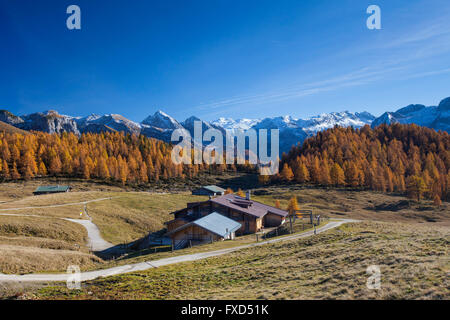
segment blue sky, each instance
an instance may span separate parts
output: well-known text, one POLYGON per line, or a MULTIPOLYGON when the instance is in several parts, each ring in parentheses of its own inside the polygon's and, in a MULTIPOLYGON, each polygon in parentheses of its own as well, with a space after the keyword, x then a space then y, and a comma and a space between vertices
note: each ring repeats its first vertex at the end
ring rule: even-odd
POLYGON ((209 121, 219 117, 256 118, 289 114, 295 117, 306 117, 333 111, 368 111, 376 115, 414 103, 437 105, 441 99, 450 96, 450 2, 446 0, 371 0, 309 1, 259 0, 255 1, 213 0, 195 1, 101 0, 0 0, 0 108, 19 114, 55 109, 64 114, 83 116, 92 113, 118 113, 139 122, 160 108, 181 121, 193 114, 209 121), (74 32, 66 28, 66 8, 73 3, 81 7, 82 29, 74 32), (367 7, 372 4, 380 5, 382 17, 382 30, 367 30, 367 7))

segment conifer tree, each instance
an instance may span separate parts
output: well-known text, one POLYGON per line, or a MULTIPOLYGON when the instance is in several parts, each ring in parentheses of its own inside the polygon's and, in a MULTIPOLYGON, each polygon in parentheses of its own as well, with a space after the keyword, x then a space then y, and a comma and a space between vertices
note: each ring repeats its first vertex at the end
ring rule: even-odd
POLYGON ((296 197, 292 197, 289 201, 286 211, 290 212, 289 213, 289 215, 293 215, 297 212, 296 211, 300 210, 299 207, 296 197))

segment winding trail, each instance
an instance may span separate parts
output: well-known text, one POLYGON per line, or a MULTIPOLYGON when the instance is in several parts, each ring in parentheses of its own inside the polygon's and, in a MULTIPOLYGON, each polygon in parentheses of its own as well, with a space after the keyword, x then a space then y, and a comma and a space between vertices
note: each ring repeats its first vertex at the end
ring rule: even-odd
MULTIPOLYGON (((0 216, 15 216, 32 217, 36 217, 46 219, 50 218, 55 219, 60 219, 76 223, 82 226, 87 230, 88 236, 88 245, 91 250, 95 252, 107 250, 108 249, 114 247, 114 245, 104 240, 101 236, 100 230, 98 228, 92 221, 92 218, 88 214, 86 210, 84 210, 85 215, 87 216, 89 220, 79 219, 75 219, 55 217, 49 217, 41 215, 25 214, 0 213, 0 216)), ((85 201, 81 202, 62 204, 41 206, 14 208, 0 209, 0 211, 14 211, 35 209, 60 207, 76 205, 85 205, 92 202, 95 202, 113 199, 110 197, 106 198, 102 198, 85 201)))
POLYGON ((0 209, 0 211, 17 211, 29 209, 33 209, 50 208, 60 207, 76 205, 80 205, 87 204, 93 202, 108 200, 110 200, 114 197, 109 197, 105 198, 102 198, 90 200, 80 202, 61 204, 52 205, 40 206, 20 207, 18 208, 8 208, 0 209))
MULTIPOLYGON (((224 249, 184 255, 132 264, 125 265, 106 269, 84 272, 80 273, 80 281, 92 280, 97 278, 123 274, 131 272, 143 271, 149 269, 183 262, 194 261, 227 254, 244 249, 263 245, 273 243, 298 239, 314 236, 314 231, 312 230, 300 234, 296 234, 275 239, 224 249)), ((0 281, 38 282, 66 282, 70 275, 73 279, 73 275, 61 273, 59 274, 37 274, 15 275, 0 274, 0 281)), ((358 222, 357 220, 347 219, 339 219, 341 220, 331 221, 321 228, 317 228, 316 233, 318 234, 337 227, 345 223, 358 222)))
POLYGON ((74 219, 65 218, 65 220, 79 224, 83 226, 87 230, 88 236, 88 241, 89 241, 88 245, 91 250, 95 252, 99 251, 103 251, 110 248, 114 246, 113 244, 106 241, 101 237, 100 231, 96 225, 90 220, 74 219))

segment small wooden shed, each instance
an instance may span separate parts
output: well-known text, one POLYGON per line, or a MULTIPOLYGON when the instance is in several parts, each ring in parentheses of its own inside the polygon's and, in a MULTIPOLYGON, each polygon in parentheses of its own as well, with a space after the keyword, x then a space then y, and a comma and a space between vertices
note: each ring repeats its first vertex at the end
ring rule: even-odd
POLYGON ((34 192, 32 193, 35 195, 50 194, 55 193, 59 193, 68 192, 72 189, 71 188, 70 186, 50 185, 47 185, 49 186, 38 186, 34 192))

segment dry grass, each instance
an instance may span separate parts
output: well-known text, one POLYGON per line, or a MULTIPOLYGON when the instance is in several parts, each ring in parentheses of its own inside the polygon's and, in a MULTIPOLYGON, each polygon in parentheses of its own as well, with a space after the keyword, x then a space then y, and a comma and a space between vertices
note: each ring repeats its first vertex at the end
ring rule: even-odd
POLYGON ((164 222, 174 219, 169 213, 185 207, 187 202, 192 202, 206 200, 208 197, 196 196, 187 193, 183 194, 155 194, 143 192, 128 192, 126 193, 115 193, 110 201, 95 202, 88 204, 88 213, 93 218, 93 222, 98 226, 101 231, 103 237, 108 241, 115 244, 132 242, 151 233, 165 229, 164 222))
POLYGON ((0 216, 0 236, 14 237, 19 236, 34 237, 61 240, 75 244, 84 245, 87 240, 87 231, 81 226, 72 222, 59 219, 33 217, 7 216, 0 216))
POLYGON ((89 253, 86 246, 87 238, 87 232, 82 226, 62 219, 33 217, 9 216, 0 216, 0 272, 5 273, 25 273, 47 271, 61 271, 66 269, 68 265, 77 263, 81 266, 86 267, 91 267, 102 261, 89 253))
MULTIPOLYGON (((29 204, 36 200, 41 201, 40 199, 45 199, 53 195, 49 195, 33 196, 33 192, 39 185, 69 185, 73 188, 71 193, 85 192, 89 193, 94 192, 110 192, 125 191, 122 187, 107 185, 103 183, 97 183, 94 181, 86 181, 73 179, 55 178, 47 178, 43 179, 37 179, 26 181, 4 182, 0 183, 0 202, 10 202, 28 198, 29 204)), ((58 194, 55 196, 62 195, 64 198, 64 194, 58 194)), ((50 201, 46 203, 55 204, 50 201)))
POLYGON ((131 242, 145 236, 149 233, 160 231, 165 228, 164 222, 173 219, 168 213, 185 207, 187 202, 199 201, 207 199, 207 197, 193 196, 189 193, 161 194, 146 192, 127 192, 114 190, 107 186, 111 190, 101 191, 98 185, 92 183, 92 191, 82 191, 84 187, 76 183, 68 183, 74 186, 74 192, 36 196, 29 196, 37 185, 31 181, 22 183, 12 183, 0 184, 0 190, 8 200, 0 204, 0 213, 15 214, 37 215, 49 217, 70 218, 79 218, 79 213, 84 211, 84 206, 81 202, 104 198, 111 198, 111 200, 87 203, 88 213, 101 231, 102 235, 106 240, 115 244, 131 242))
MULTIPOLYGON (((386 290, 374 296, 372 291, 362 293, 351 286, 338 294, 341 282, 336 282, 335 275, 343 279, 365 279, 365 275, 351 273, 349 267, 355 260, 358 268, 376 258, 372 253, 382 253, 378 258, 399 256, 408 262, 405 266, 396 262, 385 266, 399 279, 403 279, 396 268, 403 268, 408 273, 414 264, 420 269, 431 270, 430 277, 436 276, 437 282, 431 286, 427 277, 413 280, 413 292, 419 286, 420 297, 433 297, 448 296, 437 283, 441 280, 441 274, 436 272, 436 263, 448 253, 442 254, 443 244, 448 245, 448 234, 450 223, 450 205, 445 202, 441 208, 435 208, 428 200, 418 204, 400 196, 364 191, 328 190, 292 185, 254 189, 253 199, 272 205, 278 198, 284 208, 291 196, 297 196, 301 208, 313 208, 316 214, 323 214, 332 217, 382 221, 390 223, 364 223, 351 229, 341 228, 342 232, 331 231, 332 242, 324 235, 314 238, 325 242, 302 240, 295 245, 296 249, 291 252, 292 244, 280 244, 245 251, 221 258, 207 260, 213 261, 211 265, 200 262, 188 266, 192 276, 175 266, 167 267, 166 273, 159 274, 156 270, 155 277, 163 284, 159 290, 144 281, 144 288, 155 290, 155 294, 150 294, 137 290, 133 293, 125 289, 123 293, 118 292, 119 283, 123 281, 123 285, 138 286, 127 276, 117 277, 117 288, 113 288, 120 298, 202 298, 240 297, 241 292, 249 292, 249 298, 395 298, 399 297, 416 298, 414 292, 405 294, 407 283, 400 283, 400 293, 395 285, 387 292, 390 282, 386 282, 386 290), (223 290, 204 277, 212 273, 211 280, 218 280, 216 273, 223 267, 227 272, 219 278, 227 289, 223 290), (253 268, 257 273, 243 282, 228 270, 239 273, 241 267, 250 274, 253 268), (321 282, 319 286, 325 292, 313 291, 314 281, 321 282), (275 275, 273 282, 271 266, 279 268, 283 271, 275 275), (179 274, 181 290, 168 286, 176 282, 179 274), (279 264, 269 256, 281 254, 282 259, 279 264), (322 270, 326 261, 327 275, 332 278, 328 280, 322 270), (191 285, 195 288, 190 293, 182 289, 191 285), (427 295, 423 290, 430 287, 432 291, 427 295), (310 276, 311 280, 304 278, 302 272, 310 276), (254 264, 253 255, 261 264, 254 264), (299 287, 291 287, 291 282, 299 287), (423 260, 428 254, 429 260, 423 260), (236 266, 233 259, 239 262, 236 266), (394 222, 403 223, 389 225, 394 222)), ((81 226, 57 218, 77 218, 85 205, 79 204, 50 208, 45 206, 68 204, 108 197, 113 199, 87 204, 88 212, 100 229, 105 240, 116 244, 129 242, 165 228, 164 222, 171 219, 169 212, 185 207, 186 203, 207 199, 186 193, 159 194, 133 191, 89 182, 36 180, 27 182, 0 183, 0 213, 37 215, 41 217, 0 216, 0 272, 9 273, 21 272, 64 271, 69 264, 79 264, 83 270, 103 268, 121 264, 173 256, 171 252, 153 253, 153 249, 132 254, 122 259, 106 263, 89 254, 86 246, 86 231, 81 226), (36 197, 31 195, 37 184, 69 184, 74 186, 74 192, 36 197), (7 208, 23 208, 19 210, 1 211, 7 208), (76 251, 76 245, 80 245, 80 251, 76 251)), ((252 236, 232 242, 221 242, 176 252, 182 254, 218 249, 256 241, 252 236)), ((107 286, 105 283, 95 282, 92 288, 107 286)), ((114 296, 98 294, 94 297, 110 298, 114 296)))
POLYGON ((227 184, 238 187, 245 188, 249 187, 257 182, 257 177, 253 175, 249 178, 247 174, 226 172, 218 176, 207 174, 202 174, 190 181, 179 179, 174 179, 167 181, 160 180, 159 182, 145 185, 129 185, 123 186, 117 182, 111 182, 93 179, 87 180, 75 178, 53 177, 37 178, 27 181, 22 180, 5 182, 0 183, 0 203, 13 201, 33 196, 33 192, 37 186, 44 185, 71 185, 73 193, 82 192, 86 192, 90 193, 95 192, 131 192, 136 191, 145 192, 164 193, 166 192, 171 193, 188 192, 202 185, 210 185, 215 184, 222 185, 227 184), (248 186, 247 182, 251 182, 248 186))
POLYGON ((443 226, 450 226, 450 203, 444 202, 440 208, 433 205, 431 201, 424 200, 420 204, 403 196, 367 191, 351 191, 343 189, 330 189, 308 188, 297 185, 289 185, 291 186, 260 188, 254 190, 254 199, 270 205, 274 205, 276 199, 280 200, 282 208, 286 208, 289 200, 293 195, 297 197, 301 209, 313 209, 315 214, 320 214, 337 218, 354 218, 354 219, 412 223, 431 223, 443 226))
POLYGON ((448 257, 449 234, 448 229, 421 225, 397 224, 374 222, 364 222, 349 225, 309 238, 251 248, 223 256, 152 269, 148 271, 122 275, 86 282, 81 291, 71 291, 59 286, 46 287, 36 291, 34 297, 40 299, 450 299, 450 289, 448 281, 449 263, 448 257), (366 286, 367 276, 366 271, 367 267, 375 264, 381 267, 381 290, 369 290, 366 286))
POLYGON ((22 198, 12 201, 5 202, 0 205, 0 210, 8 211, 4 209, 17 208, 40 207, 51 206, 55 206, 67 204, 78 203, 92 200, 101 198, 110 197, 112 193, 110 192, 91 191, 91 192, 83 191, 85 192, 74 192, 51 194, 35 196, 26 196, 22 198))
POLYGON ((33 247, 27 247, 11 245, 0 245, 0 265, 2 273, 20 274, 36 272, 53 271, 62 271, 66 270, 68 266, 73 265, 83 266, 84 268, 93 266, 101 262, 101 260, 92 254, 82 252, 67 250, 59 250, 45 249, 33 247))
POLYGON ((52 239, 37 237, 28 237, 24 236, 10 237, 0 236, 0 245, 18 246, 27 247, 31 247, 51 249, 58 250, 71 250, 88 251, 86 247, 82 246, 78 246, 78 244, 76 244, 62 240, 52 239))
MULTIPOLYGON (((154 194, 146 192, 115 192, 111 191, 103 192, 98 191, 88 192, 83 191, 39 196, 28 196, 6 203, 0 204, 0 245, 4 254, 9 250, 17 253, 17 249, 22 245, 26 253, 29 248, 53 249, 60 251, 63 258, 62 250, 75 250, 79 247, 82 252, 88 252, 86 247, 87 237, 86 229, 79 225, 59 218, 78 218, 80 212, 84 212, 84 205, 74 203, 103 198, 112 198, 104 201, 87 203, 88 212, 101 231, 102 235, 106 240, 116 244, 134 241, 153 232, 159 231, 165 228, 164 222, 171 219, 170 212, 184 207, 187 202, 207 199, 204 197, 199 197, 188 194, 154 194), (50 207, 45 206, 61 205, 70 204, 66 206, 50 207), (1 210, 19 208, 20 210, 1 210), (22 215, 35 215, 26 217, 22 215)), ((52 270, 63 271, 67 266, 61 265, 64 269, 54 269, 58 264, 46 266, 43 262, 34 264, 34 256, 27 254, 19 254, 20 259, 12 261, 4 258, 0 264, 0 271, 5 273, 11 270, 28 270, 25 272, 52 270), (15 263, 23 263, 23 268, 15 263)), ((103 261, 98 259, 80 260, 80 262, 87 261, 86 265, 79 265, 85 269, 95 269, 101 267, 103 261)), ((58 255, 58 252, 49 252, 50 256, 58 255)))
MULTIPOLYGON (((123 265, 136 263, 173 257, 182 255, 199 253, 236 247, 256 243, 257 241, 255 234, 251 234, 247 235, 241 236, 232 241, 220 241, 212 243, 208 243, 179 250, 172 251, 170 246, 156 246, 130 253, 114 260, 106 261, 103 265, 95 267, 98 269, 105 269, 123 265)), ((298 234, 312 230, 312 226, 308 224, 295 223, 293 227, 293 233, 298 234)), ((279 235, 280 236, 271 235, 268 239, 280 238, 292 235, 287 232, 279 235)), ((258 241, 262 241, 267 240, 263 238, 262 233, 258 233, 258 241)), ((321 226, 325 226, 328 222, 322 222, 321 226)))
POLYGON ((51 208, 34 208, 17 210, 13 210, 3 211, 0 208, 0 216, 3 214, 22 216, 20 215, 33 215, 40 216, 43 218, 70 218, 75 219, 80 218, 80 212, 84 212, 84 205, 74 205, 66 206, 51 208))
POLYGON ((15 127, 9 124, 2 121, 0 121, 0 132, 4 132, 12 134, 16 133, 19 134, 27 134, 30 133, 26 131, 15 127))

